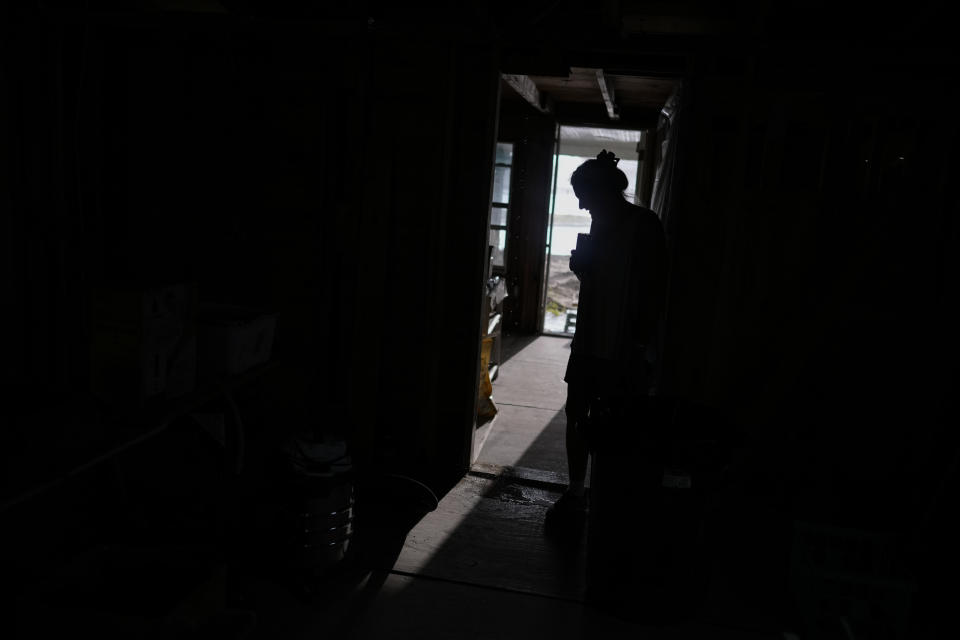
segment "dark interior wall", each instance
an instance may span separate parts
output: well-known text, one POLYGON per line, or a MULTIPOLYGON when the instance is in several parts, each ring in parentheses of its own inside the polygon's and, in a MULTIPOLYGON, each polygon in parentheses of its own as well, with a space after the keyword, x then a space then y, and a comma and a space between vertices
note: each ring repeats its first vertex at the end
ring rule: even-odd
POLYGON ((792 463, 804 472, 794 478, 803 494, 825 511, 848 507, 844 517, 896 517, 927 503, 903 481, 938 457, 937 449, 956 442, 944 431, 953 411, 950 388, 956 379, 955 299, 957 234, 954 219, 958 202, 949 180, 954 171, 956 93, 943 82, 947 72, 935 58, 837 50, 811 60, 796 47, 743 55, 739 64, 718 66, 716 58, 700 57, 690 81, 668 323, 666 387, 679 394, 730 410, 787 470, 792 463))
POLYGON ((467 466, 479 368, 479 319, 499 81, 490 46, 446 37, 443 31, 374 33, 365 22, 329 24, 188 14, 43 14, 27 11, 5 29, 2 75, 3 173, 5 284, 15 313, 3 315, 17 344, 4 368, 5 397, 30 388, 32 397, 45 402, 52 394, 86 389, 89 289, 117 278, 140 283, 196 281, 201 299, 262 307, 280 312, 275 351, 283 364, 270 378, 274 424, 281 431, 312 424, 349 436, 360 451, 391 448, 396 464, 438 485, 455 480, 467 466), (445 68, 428 81, 424 70, 440 60, 445 68))
MULTIPOLYGON (((337 377, 327 374, 349 356, 332 337, 351 308, 339 286, 342 254, 336 242, 349 202, 357 193, 359 158, 352 133, 360 129, 365 54, 361 42, 320 38, 305 29, 274 27, 257 30, 182 18, 129 24, 107 21, 86 27, 84 77, 97 80, 80 88, 80 99, 101 116, 95 124, 81 119, 79 133, 92 143, 78 162, 96 167, 99 179, 89 189, 84 218, 89 237, 68 237, 89 259, 82 269, 91 287, 120 278, 140 283, 191 281, 198 284, 201 300, 247 305, 279 311, 284 320, 275 345, 291 377, 280 387, 288 393, 278 407, 298 411, 308 402, 323 404, 317 390, 336 389, 337 377), (334 51, 343 58, 331 63, 334 51)), ((84 384, 82 363, 74 373, 78 386, 84 384)))
POLYGON ((539 299, 544 277, 546 242, 552 182, 554 143, 556 125, 551 117, 538 113, 530 106, 515 100, 505 101, 501 105, 499 140, 514 143, 513 178, 509 226, 507 276, 509 297, 504 302, 505 327, 509 330, 524 334, 536 333, 540 326, 539 299))
POLYGON ((438 484, 458 480, 469 464, 470 435, 475 418, 479 364, 479 323, 487 242, 499 80, 491 51, 483 47, 424 41, 414 47, 389 39, 374 47, 365 141, 366 171, 361 210, 351 251, 356 251, 353 289, 358 297, 351 342, 354 348, 349 365, 352 407, 363 445, 372 445, 378 436, 388 439, 397 456, 391 462, 420 477, 425 471, 438 473, 438 484), (427 64, 432 71, 428 87, 421 83, 427 64))
POLYGON ((64 121, 62 70, 62 34, 32 25, 15 25, 4 20, 0 42, 3 52, 0 68, 0 106, 3 116, 0 134, 3 138, 2 171, 0 194, 3 209, 2 222, 4 303, 3 334, 11 336, 11 349, 4 361, 4 382, 47 380, 64 384, 68 376, 70 352, 70 329, 65 322, 64 311, 70 307, 69 291, 75 274, 61 267, 75 255, 68 255, 73 248, 66 241, 79 226, 75 218, 76 203, 74 183, 63 168, 75 146, 64 121))

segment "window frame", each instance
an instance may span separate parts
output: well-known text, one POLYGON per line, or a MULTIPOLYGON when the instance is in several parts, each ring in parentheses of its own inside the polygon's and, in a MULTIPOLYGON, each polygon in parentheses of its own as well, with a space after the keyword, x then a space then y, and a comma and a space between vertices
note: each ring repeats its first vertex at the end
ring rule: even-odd
POLYGON ((491 262, 491 270, 492 274, 504 275, 507 270, 509 247, 509 225, 511 210, 511 201, 513 180, 514 154, 516 147, 515 143, 510 141, 497 141, 497 145, 510 145, 510 163, 498 162, 495 157, 494 168, 494 177, 498 168, 504 168, 509 169, 509 177, 507 187, 507 202, 502 202, 494 199, 493 194, 491 195, 490 214, 490 222, 488 230, 488 244, 490 233, 494 231, 502 231, 504 236, 503 264, 499 265, 491 262), (504 211, 504 224, 493 224, 493 212, 496 208, 504 211))

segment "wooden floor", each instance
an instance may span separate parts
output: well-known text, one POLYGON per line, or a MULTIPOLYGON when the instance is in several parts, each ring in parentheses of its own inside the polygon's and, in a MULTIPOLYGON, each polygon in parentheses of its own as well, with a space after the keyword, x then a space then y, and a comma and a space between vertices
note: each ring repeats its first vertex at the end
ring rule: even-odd
POLYGON ((407 533, 398 557, 351 589, 298 601, 276 585, 260 584, 261 612, 256 636, 267 638, 491 638, 719 638, 783 638, 782 634, 744 630, 746 625, 692 623, 652 627, 628 622, 584 605, 585 544, 560 544, 543 535, 544 513, 560 494, 566 479, 563 441, 565 384, 562 379, 569 351, 567 338, 541 337, 527 343, 504 363, 494 387, 494 399, 500 410, 471 473, 443 498, 435 511, 426 514, 407 533))
MULTIPOLYGON (((437 509, 423 517, 408 534, 395 564, 372 573, 349 591, 338 590, 299 601, 275 583, 258 584, 256 638, 352 638, 360 640, 388 638, 507 639, 553 638, 560 639, 624 638, 691 640, 695 638, 777 640, 783 635, 751 630, 742 626, 692 621, 658 626, 630 622, 583 604, 585 557, 583 545, 563 546, 542 535, 543 514, 559 493, 507 477, 486 478, 469 475, 442 499, 437 509)), ((643 611, 644 602, 637 602, 636 611, 643 611)))

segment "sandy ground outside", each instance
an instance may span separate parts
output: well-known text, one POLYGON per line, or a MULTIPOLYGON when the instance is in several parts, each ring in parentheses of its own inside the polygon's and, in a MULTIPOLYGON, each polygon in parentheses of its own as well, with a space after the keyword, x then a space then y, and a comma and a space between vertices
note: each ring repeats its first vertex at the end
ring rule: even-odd
POLYGON ((547 291, 547 308, 545 315, 544 330, 548 332, 564 332, 568 312, 576 309, 579 291, 579 280, 569 269, 569 255, 552 255, 550 261, 550 267, 547 291))
POLYGON ((547 293, 548 307, 552 301, 563 310, 576 307, 579 293, 579 279, 569 269, 569 256, 565 255, 557 256, 551 256, 547 293))

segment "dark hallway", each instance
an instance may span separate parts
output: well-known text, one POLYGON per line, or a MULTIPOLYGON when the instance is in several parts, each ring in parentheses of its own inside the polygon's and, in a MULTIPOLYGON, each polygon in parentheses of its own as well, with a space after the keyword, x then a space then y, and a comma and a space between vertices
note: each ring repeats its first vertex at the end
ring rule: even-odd
POLYGON ((958 531, 949 514, 958 497, 957 379, 958 345, 958 71, 954 10, 941 0, 881 5, 822 1, 470 0, 442 3, 308 2, 245 0, 14 0, 0 9, 0 226, 4 351, 0 389, 0 509, 8 637, 276 638, 285 637, 700 637, 894 640, 951 637, 958 531), (619 196, 663 227, 666 292, 647 354, 651 387, 590 442, 589 518, 572 539, 547 534, 544 518, 568 487, 566 428, 568 337, 582 320, 571 251, 591 223, 573 184, 572 169, 613 148, 630 183, 619 196), (560 131, 620 131, 605 143, 561 136, 560 131))

